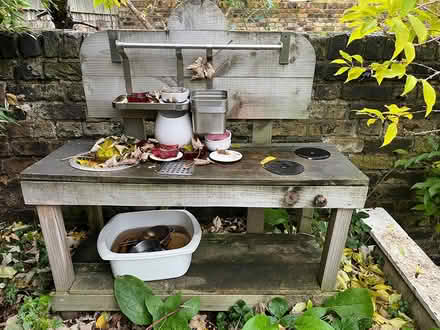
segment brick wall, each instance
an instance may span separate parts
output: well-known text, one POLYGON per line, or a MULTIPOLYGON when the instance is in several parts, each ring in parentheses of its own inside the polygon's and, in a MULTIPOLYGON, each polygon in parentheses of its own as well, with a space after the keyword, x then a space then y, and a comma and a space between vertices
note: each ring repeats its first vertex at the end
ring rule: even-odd
MULTIPOLYGON (((0 212, 5 213, 30 213, 23 204, 17 175, 25 168, 64 143, 68 139, 85 138, 122 133, 122 124, 118 121, 107 120, 87 121, 85 113, 86 108, 82 84, 78 52, 85 34, 75 32, 45 31, 35 40, 24 35, 18 38, 0 34, 0 44, 8 46, 0 48, 0 80, 9 92, 25 95, 25 103, 17 113, 20 125, 9 125, 6 133, 0 137, 0 212)), ((366 127, 366 119, 355 115, 351 110, 366 107, 381 107, 385 104, 404 103, 415 109, 422 109, 423 98, 420 90, 415 90, 403 98, 399 96, 403 87, 402 81, 386 80, 379 88, 374 80, 366 79, 360 82, 343 83, 344 77, 333 77, 339 65, 329 64, 337 56, 340 49, 345 49, 347 35, 339 34, 332 37, 308 35, 317 53, 317 61, 310 118, 306 120, 273 120, 273 142, 322 141, 335 144, 370 178, 372 187, 392 166, 397 157, 391 152, 398 148, 422 151, 427 146, 425 137, 410 135, 407 131, 423 131, 440 127, 440 114, 434 114, 430 120, 424 120, 422 114, 411 121, 405 121, 400 125, 399 136, 392 145, 381 148, 383 129, 379 126, 366 127)), ((421 178, 421 172, 397 170, 378 185, 368 201, 367 206, 382 206, 406 224, 413 224, 410 219, 419 220, 408 211, 414 204, 408 187, 421 178)), ((349 51, 361 54, 370 61, 389 57, 393 50, 393 45, 383 37, 377 36, 353 43, 349 51)), ((228 127, 232 131, 235 142, 249 142, 252 138, 252 122, 240 120, 228 121, 228 127)), ((437 47, 433 45, 418 51, 418 63, 435 64, 440 58, 437 47)), ((422 78, 427 73, 418 68, 412 73, 422 78)), ((153 135, 154 123, 148 122, 148 134, 153 135)), ((438 90, 438 81, 433 83, 438 90)))
MULTIPOLYGON (((347 31, 346 25, 339 22, 339 18, 345 10, 353 5, 357 1, 335 0, 306 1, 284 0, 274 1, 278 8, 273 10, 269 16, 256 20, 250 20, 245 23, 243 19, 243 13, 238 10, 232 11, 228 13, 230 28, 234 30, 262 31, 266 30, 281 31, 285 30, 299 32, 340 32, 347 31)), ((159 29, 163 28, 163 23, 169 15, 169 1, 158 1, 158 9, 151 18, 155 22, 155 26, 159 29)), ((120 28, 143 28, 130 11, 126 8, 120 7, 120 28)), ((142 0, 132 1, 138 9, 144 10, 146 1, 142 0)), ((228 11, 223 0, 216 1, 221 9, 226 13, 228 11)), ((261 16, 260 12, 253 16, 261 16)))

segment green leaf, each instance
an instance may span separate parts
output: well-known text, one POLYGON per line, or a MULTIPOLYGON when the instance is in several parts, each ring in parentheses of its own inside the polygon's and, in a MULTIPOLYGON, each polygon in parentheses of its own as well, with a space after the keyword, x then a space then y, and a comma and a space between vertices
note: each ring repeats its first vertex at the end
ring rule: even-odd
POLYGON ((286 314, 289 309, 289 306, 286 300, 282 298, 278 297, 276 297, 271 300, 268 305, 268 309, 270 313, 279 319, 280 319, 286 314))
POLYGON ((164 307, 167 311, 168 312, 175 311, 180 306, 181 302, 181 294, 179 293, 173 296, 170 296, 166 299, 164 303, 164 307))
POLYGON ((295 325, 295 322, 297 318, 295 315, 289 314, 290 315, 286 315, 280 320, 280 324, 284 327, 287 328, 291 328, 293 329, 295 325))
POLYGON ((348 76, 345 82, 346 83, 352 80, 359 78, 366 70, 366 68, 360 67, 352 67, 348 72, 348 76))
POLYGON ((423 88, 423 93, 425 102, 427 107, 426 110, 425 119, 431 112, 433 107, 436 102, 436 93, 434 89, 427 80, 422 80, 423 88))
POLYGON ((131 321, 137 325, 147 325, 151 323, 152 319, 145 304, 146 297, 152 295, 151 289, 147 287, 144 282, 134 276, 128 275, 116 277, 114 283, 114 292, 116 300, 123 314, 131 321))
POLYGON ((160 297, 153 295, 149 295, 145 297, 145 306, 147 307, 148 311, 152 316, 154 321, 158 320, 162 317, 167 314, 168 311, 166 309, 163 302, 160 297))
POLYGON ((391 60, 395 59, 404 49, 409 40, 410 34, 408 29, 404 22, 399 18, 401 17, 395 17, 391 20, 392 26, 392 30, 395 34, 396 38, 395 45, 395 50, 392 56, 391 60))
POLYGON ((340 75, 347 71, 347 70, 351 68, 347 66, 346 67, 342 67, 338 69, 338 71, 334 74, 335 76, 340 75))
POLYGON ((370 295, 368 289, 360 288, 351 288, 339 293, 332 297, 331 297, 324 302, 323 306, 333 311, 337 314, 342 318, 348 318, 354 315, 359 318, 371 318, 373 315, 373 306, 370 295))
POLYGON ((322 318, 323 317, 327 314, 328 310, 328 308, 322 307, 312 307, 303 313, 304 316, 313 316, 318 318, 322 318))
POLYGON ((412 15, 408 15, 408 18, 410 23, 412 27, 415 31, 417 35, 418 41, 420 43, 422 43, 426 41, 428 35, 428 31, 425 25, 416 17, 412 15))
POLYGON ((181 306, 182 309, 178 312, 179 315, 184 318, 189 322, 199 311, 200 307, 200 298, 198 297, 194 297, 184 302, 181 306))
POLYGON ((417 205, 411 208, 411 210, 418 211, 424 211, 425 209, 424 204, 417 204, 417 205))
POLYGON ((415 48, 413 43, 408 41, 404 47, 405 56, 408 64, 412 63, 415 58, 415 48))
POLYGON ((364 61, 361 55, 353 55, 352 58, 353 58, 360 63, 363 64, 363 60, 364 61))
POLYGON ((435 184, 428 189, 430 190, 428 190, 431 197, 432 198, 439 193, 440 193, 440 182, 439 184, 435 184))
POLYGON ((400 95, 403 96, 407 94, 413 90, 416 85, 418 81, 413 75, 407 75, 407 77, 403 93, 400 95))
POLYGON ((268 316, 267 316, 263 314, 258 314, 247 321, 242 329, 243 330, 279 330, 279 328, 278 324, 272 324, 268 316))
POLYGON ((401 154, 399 155, 404 155, 408 154, 408 151, 403 149, 397 149, 392 151, 394 152, 392 153, 401 154))
POLYGON ((264 211, 264 222, 273 226, 275 225, 282 224, 287 224, 288 222, 289 217, 287 211, 284 209, 275 209, 265 208, 264 211))
POLYGON ((410 11, 414 9, 416 4, 417 0, 403 0, 402 3, 402 5, 400 11, 401 16, 406 16, 410 11))
POLYGON ((342 57, 351 63, 352 61, 352 56, 351 56, 347 53, 341 50, 340 49, 339 53, 342 57))
POLYGON ((335 64, 343 64, 348 65, 348 64, 345 60, 341 59, 336 59, 334 60, 330 63, 335 64))
POLYGON ((314 316, 306 315, 302 315, 296 320, 295 325, 295 329, 298 330, 312 330, 310 329, 317 330, 334 330, 334 328, 324 321, 314 316))

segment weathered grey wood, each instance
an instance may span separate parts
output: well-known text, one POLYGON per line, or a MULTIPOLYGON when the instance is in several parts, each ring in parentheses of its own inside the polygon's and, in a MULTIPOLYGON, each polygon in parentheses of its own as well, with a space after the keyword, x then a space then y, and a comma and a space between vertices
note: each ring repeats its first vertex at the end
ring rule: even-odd
POLYGON ((63 182, 23 181, 21 185, 25 202, 29 205, 39 205, 43 203, 47 205, 110 205, 131 206, 173 206, 182 207, 186 206, 199 207, 215 206, 220 207, 268 207, 311 208, 316 195, 321 194, 327 196, 328 202, 326 208, 342 207, 347 208, 363 208, 368 187, 358 186, 304 186, 300 188, 298 203, 291 205, 284 205, 284 197, 288 188, 276 186, 228 185, 180 184, 134 184, 112 183, 63 182))
MULTIPOLYGON (((296 303, 300 299, 307 300, 309 296, 318 299, 326 296, 320 292, 317 277, 319 267, 320 251, 314 239, 308 236, 299 235, 295 236, 287 235, 270 236, 263 234, 229 235, 216 235, 210 234, 204 236, 199 247, 194 254, 191 266, 187 274, 180 278, 148 282, 154 293, 163 296, 173 294, 177 291, 181 292, 186 299, 195 296, 201 296, 202 310, 225 310, 240 298, 251 304, 268 300, 275 296, 281 295, 287 297, 291 303, 296 303)), ((108 265, 100 264, 81 264, 77 269, 77 276, 68 296, 56 296, 54 302, 55 310, 72 310, 76 308, 80 310, 118 310, 113 300, 113 279, 108 265), (83 298, 83 304, 79 304, 78 296, 83 298)))
POLYGON ((334 290, 336 282, 336 278, 345 245, 353 211, 352 209, 336 209, 329 223, 321 261, 321 266, 319 275, 319 279, 321 284, 321 289, 324 291, 330 291, 334 290))
POLYGON ((88 206, 87 209, 88 220, 89 230, 92 232, 97 232, 101 230, 104 226, 104 219, 103 215, 102 206, 88 206))
POLYGON ((264 208, 248 208, 247 211, 247 232, 250 233, 263 233, 264 231, 264 208))
POLYGON ((124 121, 124 131, 127 135, 135 137, 142 140, 146 139, 146 135, 144 122, 143 115, 142 117, 136 118, 124 118, 123 123, 124 121))
POLYGON ((270 145, 272 141, 272 120, 256 120, 253 122, 252 143, 257 144, 266 145, 270 145))
MULTIPOLYGON (((230 118, 250 118, 263 119, 286 118, 306 118, 308 104, 310 103, 315 61, 314 49, 303 36, 293 34, 290 51, 290 65, 279 65, 279 51, 237 51, 225 50, 214 56, 214 62, 217 72, 213 82, 213 88, 229 90, 230 118)), ((125 93, 125 85, 121 65, 110 62, 110 52, 106 33, 96 33, 85 40, 81 50, 82 72, 89 117, 118 117, 122 115, 111 106, 111 101, 117 96, 125 93)), ((174 42, 197 43, 227 43, 231 41, 237 44, 276 44, 280 42, 281 33, 251 33, 219 31, 185 31, 151 32, 118 31, 120 40, 130 42, 174 42)), ((176 85, 176 65, 175 52, 171 50, 128 49, 127 53, 131 64, 134 91, 152 90, 176 85)), ((205 55, 205 50, 185 50, 183 54, 185 68, 197 57, 205 55)), ((206 81, 190 81, 191 74, 190 70, 185 70, 185 86, 191 88, 205 88, 206 81)))
MULTIPOLYGON (((262 302, 268 302, 272 299, 281 295, 286 299, 291 307, 299 302, 303 302, 311 299, 314 305, 320 305, 326 299, 333 294, 323 292, 317 290, 297 294, 293 293, 279 293, 272 295, 231 294, 223 295, 215 294, 197 293, 190 295, 182 295, 182 299, 185 301, 194 297, 199 297, 201 303, 200 310, 207 311, 227 311, 233 304, 242 298, 248 304, 252 306, 262 302)), ((56 312, 61 311, 118 311, 119 308, 114 298, 113 294, 101 295, 92 295, 84 293, 80 295, 66 294, 65 295, 57 294, 53 295, 52 306, 52 310, 56 312)), ((170 295, 157 295, 163 299, 170 295)), ((99 276, 96 280, 102 280, 99 276)))
MULTIPOLYGON (((151 168, 152 161, 127 170, 102 173, 83 171, 72 168, 67 161, 59 161, 63 158, 85 152, 90 149, 95 141, 72 141, 22 172, 21 177, 23 181, 47 181, 105 183, 133 183, 137 184, 144 183, 150 184, 157 183, 199 184, 244 185, 262 186, 266 185, 287 187, 292 186, 367 186, 368 178, 360 171, 344 156, 336 150, 335 146, 319 143, 309 143, 305 144, 297 143, 293 146, 268 146, 261 147, 255 146, 248 148, 244 146, 238 149, 243 155, 243 159, 239 162, 222 166, 212 165, 200 167, 196 167, 192 176, 160 176, 157 172, 158 167, 151 168), (292 160, 302 164, 306 169, 303 173, 293 176, 281 176, 270 173, 261 166, 260 161, 270 154, 279 159, 292 160), (331 158, 321 161, 312 161, 296 156, 293 151, 303 146, 312 146, 324 148, 331 152, 331 158)), ((307 202, 303 207, 312 207, 307 202)), ((347 203, 340 203, 341 208, 347 203)))
MULTIPOLYGON (((408 235, 398 223, 382 208, 364 210, 371 216, 362 220, 372 228, 370 234, 389 261, 397 275, 393 278, 400 278, 400 282, 404 282, 417 299, 429 316, 425 321, 429 324, 429 317, 439 328, 440 324, 440 297, 438 293, 440 292, 440 270, 425 253, 408 235), (421 273, 416 277, 417 268, 421 269, 421 273)), ((428 329, 433 326, 423 327, 418 323, 421 328, 428 329)), ((399 287, 404 288, 404 284, 399 287)))
POLYGON ((38 205, 37 208, 38 215, 46 246, 52 273, 57 292, 63 292, 69 290, 74 280, 74 273, 70 253, 66 241, 66 233, 61 208, 60 206, 54 206, 38 205))
POLYGON ((298 231, 304 233, 312 233, 312 227, 313 215, 314 209, 312 208, 303 208, 302 211, 301 217, 299 221, 298 231))

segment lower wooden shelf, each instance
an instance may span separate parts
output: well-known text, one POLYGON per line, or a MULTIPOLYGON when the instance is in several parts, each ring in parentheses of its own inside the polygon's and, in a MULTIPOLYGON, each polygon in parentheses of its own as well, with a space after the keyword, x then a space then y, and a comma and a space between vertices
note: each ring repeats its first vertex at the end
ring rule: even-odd
MULTIPOLYGON (((322 293, 317 280, 321 252, 311 236, 303 235, 275 235, 257 234, 235 235, 211 235, 205 235, 198 249, 194 254, 190 269, 184 276, 174 279, 148 282, 154 293, 161 296, 167 296, 179 291, 187 299, 198 295, 201 299, 201 310, 208 311, 226 310, 239 299, 243 299, 249 304, 267 301, 276 296, 283 296, 292 304, 309 299, 317 303, 333 293, 322 293)), ((76 279, 68 293, 54 293, 53 308, 57 311, 86 311, 119 310, 113 296, 113 277, 108 263, 75 263, 76 279)), ((87 254, 90 261, 90 247, 87 254)), ((76 260, 82 259, 77 255, 76 260)))

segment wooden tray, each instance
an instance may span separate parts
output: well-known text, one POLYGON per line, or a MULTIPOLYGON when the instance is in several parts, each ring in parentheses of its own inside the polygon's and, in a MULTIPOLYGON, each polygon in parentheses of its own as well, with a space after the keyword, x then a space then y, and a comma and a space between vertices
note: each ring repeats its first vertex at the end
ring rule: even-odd
POLYGON ((137 111, 141 110, 146 111, 188 111, 190 108, 190 102, 182 103, 145 103, 129 102, 125 101, 127 95, 121 95, 112 101, 113 107, 119 110, 124 111, 131 111, 129 110, 137 111))

